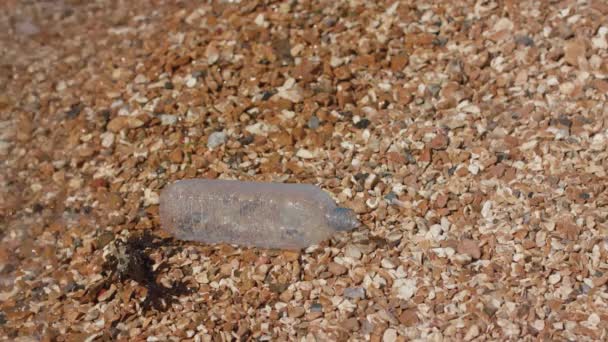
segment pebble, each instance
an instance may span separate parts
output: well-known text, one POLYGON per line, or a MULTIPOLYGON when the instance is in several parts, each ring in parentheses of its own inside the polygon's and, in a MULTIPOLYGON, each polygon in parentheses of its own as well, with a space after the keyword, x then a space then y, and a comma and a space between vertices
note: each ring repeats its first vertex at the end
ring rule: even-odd
POLYGON ((101 145, 106 148, 108 148, 112 146, 114 142, 115 138, 115 135, 111 132, 105 132, 101 134, 101 145))
POLYGON ((288 313, 289 317, 296 318, 302 317, 306 312, 305 308, 300 306, 294 306, 296 307, 291 307, 288 309, 288 313))
POLYGON ((69 119, 73 119, 77 117, 80 113, 82 109, 82 106, 79 104, 78 104, 71 106, 71 107, 66 113, 66 117, 69 119))
POLYGON ((172 163, 177 164, 181 164, 181 163, 183 160, 183 154, 181 149, 179 148, 175 148, 169 155, 169 159, 172 163))
POLYGON ((196 86, 198 80, 190 75, 188 75, 185 83, 188 88, 192 88, 196 86))
POLYGON ((370 124, 371 123, 370 120, 366 119, 361 119, 355 123, 355 127, 359 129, 363 129, 367 128, 370 124))
POLYGON ((529 46, 527 47, 532 46, 534 45, 534 41, 530 36, 526 35, 520 35, 515 38, 515 42, 520 45, 529 46))
POLYGON ((320 126, 320 121, 318 117, 313 115, 310 119, 309 119, 307 124, 308 128, 313 129, 313 130, 316 129, 320 126))
POLYGON ((149 189, 145 189, 144 192, 144 206, 146 206, 155 205, 159 203, 159 194, 156 192, 149 189))
POLYGON ((549 284, 554 285, 560 282, 561 278, 561 275, 559 273, 555 273, 551 275, 550 275, 548 279, 549 284))
POLYGON ((207 142, 207 146, 209 149, 213 149, 225 143, 227 139, 227 135, 223 132, 219 131, 220 132, 213 132, 209 137, 207 142))
POLYGON ((163 125, 174 125, 177 121, 179 116, 166 114, 162 114, 158 117, 160 117, 161 123, 163 125))
POLYGON ((446 149, 448 145, 449 141, 447 136, 444 134, 438 134, 431 140, 430 145, 432 149, 439 150, 446 149))
POLYGON ((207 61, 209 65, 215 64, 219 59, 219 52, 217 48, 214 44, 209 44, 206 49, 207 61))
POLYGON ((586 50, 584 42, 577 40, 571 40, 566 43, 564 50, 564 55, 565 61, 569 64, 573 66, 580 66, 581 63, 584 63, 586 50))
POLYGON ((478 242, 473 240, 468 239, 464 239, 459 242, 457 246, 457 252, 461 254, 465 254, 469 256, 474 259, 479 259, 481 256, 481 250, 480 250, 478 242))
POLYGON ((362 255, 361 250, 355 245, 350 244, 345 247, 345 251, 344 254, 347 258, 348 257, 355 259, 360 259, 362 255))
POLYGON ((296 154, 296 156, 305 159, 310 159, 314 158, 314 154, 310 151, 306 149, 299 149, 296 154))
POLYGON ((317 303, 313 303, 310 308, 310 311, 313 312, 322 312, 323 310, 323 306, 321 304, 317 303))
POLYGON ((286 80, 283 86, 279 87, 277 90, 277 95, 282 98, 294 103, 302 102, 303 96, 302 91, 293 78, 289 78, 291 79, 286 80))
POLYGON ((468 329, 466 335, 465 333, 464 340, 466 341, 470 341, 477 337, 480 333, 480 330, 478 326, 474 324, 468 329))
POLYGON ((417 284, 416 279, 396 279, 393 284, 393 289, 396 293, 396 297, 400 299, 407 300, 414 296, 417 291, 416 283, 417 284))
POLYGON ((143 126, 144 122, 134 117, 130 116, 117 116, 108 123, 107 129, 113 132, 119 132, 124 129, 130 129, 137 128, 143 126))
POLYGON ((245 128, 246 131, 252 134, 258 135, 262 135, 264 136, 271 132, 277 131, 278 129, 276 126, 272 125, 262 122, 257 122, 257 123, 250 125, 245 128))
POLYGON ((344 266, 334 262, 330 262, 328 266, 328 271, 334 275, 337 276, 344 274, 349 270, 344 266))
POLYGON ((345 289, 343 295, 348 298, 353 299, 361 299, 365 298, 365 291, 363 288, 359 287, 350 287, 345 289))
POLYGON ((341 326, 345 329, 349 331, 358 331, 360 326, 358 320, 356 317, 352 317, 345 320, 341 323, 341 326))
POLYGON ((591 39, 593 47, 597 49, 608 49, 608 43, 607 39, 608 31, 608 27, 604 26, 603 26, 598 29, 598 33, 595 37, 591 39))
POLYGON ((397 331, 394 329, 391 328, 386 330, 385 331, 383 335, 382 342, 393 342, 397 341, 397 331))
POLYGON ((141 74, 139 74, 135 77, 134 82, 137 84, 142 84, 147 82, 148 80, 146 76, 141 74))

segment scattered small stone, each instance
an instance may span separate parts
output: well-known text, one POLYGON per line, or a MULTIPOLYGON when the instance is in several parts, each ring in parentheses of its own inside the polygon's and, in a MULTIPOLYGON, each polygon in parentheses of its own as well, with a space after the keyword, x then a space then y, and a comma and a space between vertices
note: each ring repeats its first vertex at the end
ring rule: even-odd
POLYGON ((355 127, 359 129, 363 129, 367 128, 370 124, 371 122, 367 119, 362 119, 355 123, 355 127))
POLYGON ((181 164, 183 160, 183 153, 180 148, 175 148, 169 155, 169 160, 173 163, 177 164, 181 164))
POLYGON ((160 117, 161 123, 163 125, 174 125, 177 121, 179 116, 166 114, 162 114, 158 117, 160 117))
POLYGON ((264 91, 262 94, 262 98, 261 96, 262 101, 266 101, 270 99, 274 94, 273 92, 269 91, 264 91))
POLYGON ((300 306, 295 306, 297 307, 291 307, 288 309, 288 313, 289 317, 295 318, 299 318, 303 316, 306 312, 305 308, 300 306))
POLYGON ((242 137, 239 140, 240 143, 245 146, 251 144, 254 140, 254 136, 252 135, 246 135, 242 137))
POLYGON ((110 148, 114 144, 115 136, 112 132, 105 132, 101 134, 101 145, 106 148, 110 148))
POLYGON ((209 65, 215 64, 219 59, 220 55, 219 56, 219 51, 215 44, 209 44, 206 49, 207 61, 209 65))
POLYGON ((362 254, 360 248, 355 245, 350 244, 346 246, 345 249, 344 255, 347 257, 349 257, 357 260, 361 258, 362 254))
POLYGON ((97 248, 100 249, 104 248, 107 245, 114 240, 115 236, 115 235, 112 231, 107 231, 103 233, 97 238, 96 245, 97 248))
POLYGON ((431 140, 430 145, 430 147, 436 150, 440 150, 445 149, 447 148, 449 141, 448 137, 444 134, 438 134, 431 140))
POLYGON ((397 331, 394 329, 386 329, 383 334, 382 341, 383 342, 396 342, 397 340, 397 331))
POLYGON ((320 122, 319 118, 313 115, 310 119, 309 119, 307 124, 308 128, 315 130, 315 129, 319 128, 320 124, 320 122))
POLYGON ((317 303, 313 303, 310 308, 310 311, 313 312, 322 312, 323 310, 323 306, 321 304, 317 303))
POLYGON ((400 299, 407 300, 414 296, 417 291, 416 283, 417 284, 416 279, 397 279, 393 284, 393 289, 396 293, 396 297, 400 299))
POLYGON ((36 203, 32 208, 32 209, 34 213, 38 213, 43 212, 41 211, 45 208, 39 203, 36 203))
POLYGON ((80 113, 82 109, 82 106, 79 104, 75 104, 77 105, 72 105, 70 109, 66 113, 66 117, 69 119, 73 119, 77 117, 80 113))
POLYGON ((517 44, 529 47, 534 46, 534 41, 530 36, 526 35, 519 35, 515 37, 515 41, 517 44))
POLYGON ((586 53, 585 43, 581 41, 577 40, 571 40, 566 43, 564 50, 565 56, 564 54, 565 61, 569 64, 573 66, 579 66, 586 61, 585 57, 586 53))
POLYGON ((227 140, 227 135, 223 132, 219 131, 221 132, 213 132, 209 137, 207 142, 207 146, 209 149, 213 149, 219 146, 224 144, 227 140))
POLYGON ((348 331, 355 331, 359 330, 359 323, 357 318, 356 317, 352 317, 345 320, 341 323, 342 327, 348 331))
POLYGON ((551 275, 550 275, 548 279, 549 284, 554 285, 560 282, 561 280, 561 275, 559 273, 555 273, 551 275))
POLYGON ((464 337, 464 340, 467 341, 471 341, 477 337, 480 333, 480 328, 475 324, 474 324, 470 326, 470 327, 467 331, 464 337))
POLYGON ((115 133, 119 132, 124 129, 132 129, 140 127, 144 125, 144 122, 134 117, 130 116, 117 116, 108 123, 107 128, 110 131, 115 133))
POLYGON ((296 156, 305 159, 310 159, 314 158, 314 154, 310 151, 306 149, 299 149, 296 154, 296 156))
POLYGON ((354 287, 352 288, 346 288, 344 291, 344 295, 346 298, 355 299, 361 299, 365 298, 365 291, 363 288, 359 287, 354 287))
POLYGON ((457 248, 457 252, 463 254, 467 255, 474 259, 479 259, 481 256, 481 251, 478 242, 473 240, 467 239, 462 239, 458 244, 457 248))
POLYGON ((292 78, 287 79, 283 85, 277 89, 277 96, 281 98, 285 99, 294 103, 298 103, 303 100, 303 96, 301 88, 296 84, 296 81, 292 78))
POLYGON ((328 271, 334 275, 337 276, 339 276, 344 274, 349 270, 344 266, 334 262, 330 262, 328 266, 328 271))
POLYGON ((192 88, 196 86, 197 82, 197 79, 189 75, 186 79, 186 83, 185 83, 188 88, 192 88))

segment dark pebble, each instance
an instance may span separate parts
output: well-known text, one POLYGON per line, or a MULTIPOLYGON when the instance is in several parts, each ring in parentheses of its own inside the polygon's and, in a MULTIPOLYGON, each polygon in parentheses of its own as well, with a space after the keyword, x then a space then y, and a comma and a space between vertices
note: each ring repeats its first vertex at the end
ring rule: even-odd
POLYGON ((251 144, 254 140, 254 139, 253 135, 246 135, 239 139, 239 141, 241 144, 242 145, 247 145, 251 144))
POLYGON ((80 113, 82 109, 81 105, 79 104, 75 105, 73 105, 66 113, 67 118, 69 119, 73 119, 77 117, 80 113))
POLYGON ((274 94, 272 92, 268 91, 264 91, 262 95, 262 100, 265 101, 269 100, 274 94))
POLYGON ((355 126, 355 127, 359 129, 363 129, 367 128, 370 124, 371 122, 367 119, 362 119, 356 123, 355 126))
POLYGON ((437 84, 432 84, 428 86, 429 91, 430 91, 432 96, 435 97, 437 97, 441 89, 441 86, 437 84))
POLYGON ((397 195, 395 193, 391 191, 392 192, 390 192, 386 195, 384 197, 385 200, 389 202, 391 202, 397 198, 397 195))
POLYGON ((45 208, 39 203, 35 203, 37 204, 34 204, 32 210, 33 208, 34 213, 39 213, 45 208))
POLYGON ((310 308, 310 311, 313 312, 322 312, 323 308, 321 304, 317 303, 313 303, 310 308))
POLYGON ((529 46, 534 46, 534 40, 530 37, 526 35, 520 35, 515 38, 515 42, 520 45, 529 46))
POLYGON ((502 152, 497 152, 496 154, 498 164, 499 163, 503 161, 509 159, 509 155, 506 153, 502 152))
POLYGON ((362 181, 366 179, 369 175, 369 173, 359 173, 354 176, 355 180, 360 181, 362 181))
POLYGON ((573 122, 568 117, 561 115, 563 116, 560 116, 559 120, 558 120, 560 124, 564 126, 571 127, 573 122))
POLYGON ((409 164, 416 164, 416 160, 414 156, 408 151, 406 151, 405 154, 406 159, 409 164))

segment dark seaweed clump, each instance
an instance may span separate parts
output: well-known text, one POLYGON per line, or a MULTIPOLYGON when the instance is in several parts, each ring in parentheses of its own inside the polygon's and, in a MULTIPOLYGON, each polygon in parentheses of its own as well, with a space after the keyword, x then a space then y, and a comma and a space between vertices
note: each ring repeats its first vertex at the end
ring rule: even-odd
MULTIPOLYGON (((119 282, 123 285, 126 281, 133 280, 147 289, 147 295, 142 304, 142 308, 146 311, 153 309, 163 311, 170 307, 172 303, 176 301, 178 297, 192 292, 184 282, 175 282, 171 288, 165 287, 157 282, 157 277, 169 268, 164 262, 155 270, 153 270, 154 261, 150 258, 149 253, 153 250, 165 246, 174 244, 174 239, 155 239, 156 237, 146 232, 144 234, 133 236, 128 239, 126 243, 117 239, 115 243, 118 253, 109 256, 103 266, 104 274, 106 275, 104 288, 108 288, 110 284, 119 282)), ((173 253, 181 247, 178 246, 171 246, 169 253, 173 253)))

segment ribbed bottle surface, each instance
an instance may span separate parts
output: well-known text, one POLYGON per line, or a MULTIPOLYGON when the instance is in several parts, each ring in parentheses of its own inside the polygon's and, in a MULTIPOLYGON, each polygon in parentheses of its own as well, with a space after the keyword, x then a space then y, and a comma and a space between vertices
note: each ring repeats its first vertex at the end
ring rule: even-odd
POLYGON ((160 201, 160 215, 162 228, 180 239, 212 243, 222 243, 269 248, 299 249, 320 242, 339 230, 350 230, 359 224, 351 210, 340 210, 326 193, 313 185, 248 182, 221 180, 193 179, 175 182, 162 191, 160 201))

